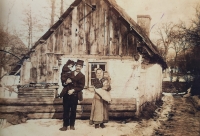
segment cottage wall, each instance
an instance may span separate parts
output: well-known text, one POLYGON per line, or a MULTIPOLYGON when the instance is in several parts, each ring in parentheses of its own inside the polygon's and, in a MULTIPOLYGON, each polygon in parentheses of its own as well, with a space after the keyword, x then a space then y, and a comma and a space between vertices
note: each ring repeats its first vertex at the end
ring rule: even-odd
POLYGON ((139 84, 139 97, 137 99, 137 107, 140 111, 144 107, 147 102, 154 102, 160 99, 161 98, 162 90, 162 69, 160 65, 156 64, 152 64, 144 65, 144 63, 141 67, 141 70, 139 84))
POLYGON ((146 77, 146 87, 145 91, 146 95, 146 100, 149 101, 155 101, 159 99, 161 95, 162 91, 162 68, 157 64, 153 64, 155 65, 151 65, 147 68, 146 77))
MULTIPOLYGON (((133 66, 134 62, 136 62, 133 58, 129 57, 130 58, 119 60, 121 59, 111 58, 103 58, 99 59, 98 57, 93 59, 89 58, 81 58, 77 57, 73 58, 74 57, 68 58, 70 57, 64 57, 66 58, 62 58, 62 64, 60 68, 60 72, 62 68, 62 67, 67 60, 70 59, 76 61, 77 59, 81 59, 85 61, 84 64, 84 66, 82 70, 83 74, 85 74, 86 78, 86 81, 85 90, 83 91, 86 98, 92 98, 94 94, 93 95, 94 92, 89 90, 94 87, 92 87, 89 82, 91 81, 88 81, 92 78, 90 76, 91 70, 90 72, 90 67, 92 63, 105 63, 106 65, 106 71, 108 71, 111 78, 111 88, 112 86, 111 94, 113 98, 135 98, 137 95, 138 85, 139 75, 139 67, 134 69, 133 66)), ((60 87, 58 91, 60 93, 62 89, 61 82, 59 82, 60 87)), ((141 65, 139 63, 139 61, 137 65, 141 65)), ((59 73, 59 77, 60 79, 60 75, 59 73)))
MULTIPOLYGON (((108 58, 110 59, 104 58, 97 58, 93 57, 93 59, 85 57, 81 58, 77 57, 72 58, 66 57, 62 59, 63 63, 61 67, 63 66, 65 62, 69 59, 76 61, 77 59, 81 59, 85 61, 85 65, 82 70, 82 71, 86 76, 86 86, 84 90, 83 89, 84 98, 92 98, 95 92, 91 91, 91 86, 89 86, 89 79, 90 81, 89 71, 90 63, 95 62, 105 62, 107 65, 107 69, 105 69, 109 72, 111 79, 111 85, 112 89, 110 93, 111 93, 112 98, 131 98, 136 99, 137 104, 137 115, 140 112, 147 102, 155 102, 155 101, 160 99, 161 98, 162 90, 162 69, 160 65, 156 64, 143 64, 141 58, 137 61, 133 59, 129 58, 124 59, 108 58)), ((60 85, 59 92, 62 90, 61 83, 59 83, 60 85)))
POLYGON ((0 98, 16 98, 18 97, 17 90, 17 85, 19 85, 20 77, 20 76, 9 75, 7 76, 8 75, 4 76, 1 80, 0 93, 0 98))
MULTIPOLYGON (((137 101, 137 111, 147 101, 151 101, 160 96, 161 88, 161 65, 149 64, 144 65, 142 56, 141 54, 138 61, 132 56, 138 56, 137 46, 138 47, 142 48, 144 43, 136 33, 130 33, 133 31, 130 25, 122 19, 122 16, 117 13, 112 6, 105 2, 107 0, 86 0, 81 2, 76 6, 72 6, 68 7, 73 10, 68 14, 66 18, 59 18, 64 21, 56 28, 56 24, 49 29, 53 32, 49 38, 45 41, 41 39, 41 43, 35 47, 30 56, 30 62, 24 62, 24 66, 22 67, 21 84, 31 83, 55 83, 59 84, 58 94, 62 89, 60 78, 61 71, 63 66, 68 59, 76 60, 80 59, 84 60, 85 65, 82 70, 86 77, 86 85, 84 91, 84 98, 92 98, 94 93, 92 90, 91 79, 94 78, 92 74, 94 70, 94 67, 100 67, 109 72, 111 79, 111 85, 112 87, 111 94, 113 98, 135 98, 137 101), (94 10, 90 7, 92 6, 96 9, 94 10)), ((147 55, 146 58, 150 57, 147 52, 143 52, 144 48, 140 52, 147 55)))
POLYGON ((137 91, 137 82, 138 78, 137 75, 139 71, 137 70, 139 69, 133 69, 133 63, 136 61, 132 60, 114 60, 109 63, 109 70, 108 70, 112 79, 112 87, 113 92, 111 92, 112 96, 112 97, 117 98, 135 98, 137 91))

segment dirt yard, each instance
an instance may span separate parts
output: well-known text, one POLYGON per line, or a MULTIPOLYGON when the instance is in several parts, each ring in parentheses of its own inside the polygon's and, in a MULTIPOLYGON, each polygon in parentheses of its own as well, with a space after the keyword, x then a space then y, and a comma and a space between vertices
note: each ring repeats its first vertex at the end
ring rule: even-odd
POLYGON ((193 106, 191 103, 191 102, 190 98, 184 98, 179 95, 172 97, 171 104, 170 103, 171 107, 170 110, 166 116, 167 116, 167 120, 162 122, 161 121, 161 126, 157 129, 156 130, 154 134, 156 136, 200 136, 200 111, 197 111, 193 106))

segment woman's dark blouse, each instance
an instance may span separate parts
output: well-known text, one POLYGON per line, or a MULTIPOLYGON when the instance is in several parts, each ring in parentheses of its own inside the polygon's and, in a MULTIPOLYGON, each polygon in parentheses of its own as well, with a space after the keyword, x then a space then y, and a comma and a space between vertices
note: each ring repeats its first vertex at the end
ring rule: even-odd
POLYGON ((103 86, 102 80, 100 80, 96 78, 96 79, 93 80, 93 84, 95 88, 102 88, 103 86))

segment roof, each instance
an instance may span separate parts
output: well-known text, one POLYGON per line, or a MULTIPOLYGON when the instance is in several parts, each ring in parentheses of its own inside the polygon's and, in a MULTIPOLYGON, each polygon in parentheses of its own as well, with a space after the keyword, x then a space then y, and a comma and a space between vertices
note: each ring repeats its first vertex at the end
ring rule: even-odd
MULTIPOLYGON (((126 12, 117 4, 115 0, 103 0, 110 5, 116 14, 118 14, 126 23, 130 25, 130 26, 133 30, 132 32, 140 37, 140 38, 147 46, 153 53, 155 58, 157 58, 157 60, 162 66, 165 69, 167 66, 166 62, 163 59, 160 55, 157 48, 151 41, 149 38, 141 28, 126 12)), ((74 7, 80 4, 83 0, 75 0, 69 7, 61 16, 57 22, 39 39, 30 50, 26 55, 27 56, 29 56, 31 53, 36 47, 38 45, 42 43, 48 39, 54 32, 62 23, 66 17, 70 14, 74 7)), ((21 59, 25 59, 28 57, 24 57, 21 59)), ((24 60, 19 61, 22 63, 23 61, 24 60)))
POLYGON ((166 63, 163 59, 159 53, 159 52, 156 46, 154 45, 146 34, 136 22, 123 10, 125 9, 123 9, 117 4, 115 0, 103 0, 105 1, 111 5, 112 5, 114 10, 116 10, 116 11, 120 16, 124 18, 125 22, 126 20, 127 22, 131 27, 134 31, 135 32, 136 32, 141 39, 154 54, 154 59, 155 57, 160 64, 161 64, 164 69, 167 68, 167 64, 166 63))

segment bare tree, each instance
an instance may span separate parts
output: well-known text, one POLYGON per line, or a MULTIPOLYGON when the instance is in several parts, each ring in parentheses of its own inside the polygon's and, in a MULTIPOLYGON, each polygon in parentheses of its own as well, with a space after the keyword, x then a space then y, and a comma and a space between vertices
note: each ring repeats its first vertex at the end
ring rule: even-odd
POLYGON ((28 34, 27 36, 28 42, 28 47, 30 50, 32 43, 32 37, 33 39, 32 35, 33 25, 32 21, 33 21, 32 17, 32 13, 31 8, 24 10, 24 12, 23 12, 25 15, 25 17, 23 21, 24 21, 25 25, 26 27, 27 25, 28 32, 27 30, 28 34))
MULTIPOLYGON (((191 20, 191 24, 188 28, 183 22, 182 25, 179 27, 182 28, 185 33, 185 40, 189 46, 188 48, 191 49, 186 51, 184 57, 185 60, 186 70, 184 71, 189 71, 193 74, 196 75, 200 75, 200 52, 199 54, 200 50, 200 2, 195 8, 195 14, 193 18, 191 20)), ((182 57, 183 59, 183 56, 181 56, 182 57)))
POLYGON ((187 35, 185 35, 188 42, 194 46, 200 46, 200 4, 198 4, 195 8, 195 15, 193 19, 191 19, 191 23, 192 25, 188 28, 184 25, 181 27, 185 30, 185 34, 187 35))
MULTIPOLYGON (((26 41, 27 39, 28 48, 30 49, 35 41, 36 40, 41 36, 40 31, 41 33, 48 22, 50 20, 49 26, 51 27, 55 22, 56 17, 59 18, 59 13, 57 9, 56 11, 56 5, 58 1, 54 0, 48 0, 50 6, 46 7, 43 8, 46 9, 47 14, 44 15, 46 16, 40 15, 35 15, 32 10, 31 7, 31 5, 28 5, 27 8, 24 9, 23 16, 23 24, 22 24, 24 28, 22 32, 23 33, 23 37, 26 41)), ((64 1, 62 0, 60 1, 61 7, 59 8, 60 10, 60 14, 63 13, 63 7, 64 1)))
POLYGON ((46 13, 45 16, 41 17, 46 20, 47 20, 48 23, 49 21, 49 27, 51 27, 59 18, 64 12, 65 9, 69 7, 71 2, 73 2, 73 0, 66 0, 68 1, 62 0, 48 0, 47 3, 48 1, 48 5, 44 7, 43 8, 44 11, 44 8, 46 13))
POLYGON ((50 25, 51 27, 54 23, 55 11, 56 7, 55 4, 56 0, 50 0, 51 6, 51 21, 50 25))
POLYGON ((15 0, 12 2, 12 3, 11 7, 9 9, 6 22, 6 30, 7 34, 8 32, 9 27, 8 26, 10 22, 10 18, 11 12, 14 6, 15 2, 15 0))
POLYGON ((172 33, 175 26, 172 22, 168 23, 164 23, 157 29, 156 33, 159 37, 156 42, 157 44, 158 45, 159 45, 162 50, 162 56, 166 62, 167 58, 168 51, 172 42, 173 38, 173 33, 172 33))
POLYGON ((60 13, 60 15, 62 15, 64 11, 63 6, 64 6, 63 1, 64 0, 61 0, 60 13))
POLYGON ((18 36, 18 35, 11 34, 6 32, 1 26, 0 28, 0 75, 2 75, 2 68, 7 71, 7 72, 11 70, 11 65, 16 64, 22 56, 24 54, 28 51, 27 48, 18 36))
MULTIPOLYGON (((2 22, 1 26, 0 24, 0 76, 3 76, 2 75, 2 69, 6 72, 10 71, 13 64, 17 64, 16 63, 22 56, 23 53, 24 55, 27 51, 27 49, 26 47, 19 37, 19 35, 17 31, 12 28, 12 29, 9 27, 10 21, 11 23, 10 16, 12 14, 12 10, 15 4, 15 0, 11 2, 11 6, 8 8, 8 12, 7 17, 5 20, 5 23, 2 22)), ((2 77, 0 77, 1 80, 2 77)))
MULTIPOLYGON (((70 1, 68 1, 60 0, 60 4, 59 5, 59 0, 49 0, 50 5, 51 9, 51 14, 50 16, 51 20, 50 25, 51 27, 54 23, 56 18, 57 20, 64 12, 64 8, 68 8, 70 1), (58 7, 59 6, 61 7, 58 7)), ((72 1, 74 0, 70 0, 72 1)))
POLYGON ((179 54, 183 54, 185 57, 185 52, 189 47, 189 46, 185 38, 185 33, 181 27, 179 26, 182 26, 182 22, 181 24, 176 24, 172 32, 171 31, 171 35, 174 36, 170 39, 172 39, 171 46, 171 47, 175 52, 175 54, 174 65, 177 66, 177 58, 179 54))
POLYGON ((159 40, 152 40, 152 41, 156 46, 158 49, 159 53, 163 58, 165 55, 165 50, 164 46, 163 46, 161 41, 159 40))
POLYGON ((24 16, 23 21, 23 25, 24 31, 22 32, 26 35, 24 35, 25 38, 28 42, 28 46, 29 50, 32 46, 32 45, 35 41, 36 40, 41 36, 37 34, 43 30, 43 24, 41 22, 43 21, 40 21, 40 16, 37 15, 37 16, 32 13, 32 10, 30 5, 24 10, 23 14, 24 16))

